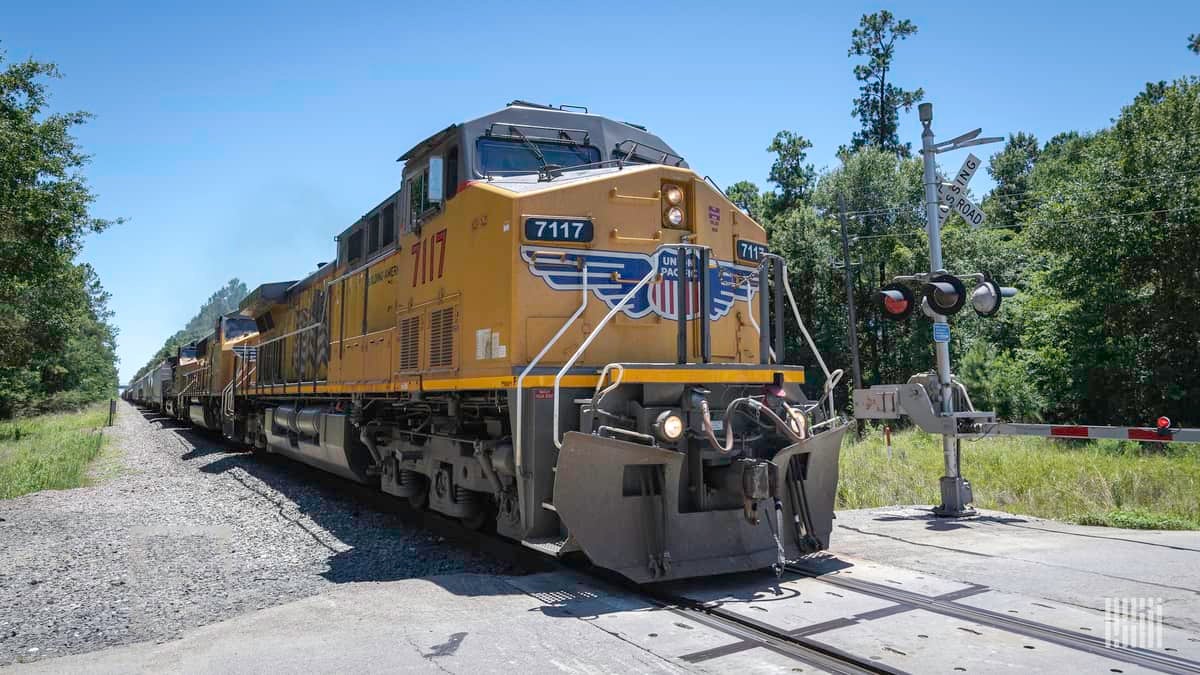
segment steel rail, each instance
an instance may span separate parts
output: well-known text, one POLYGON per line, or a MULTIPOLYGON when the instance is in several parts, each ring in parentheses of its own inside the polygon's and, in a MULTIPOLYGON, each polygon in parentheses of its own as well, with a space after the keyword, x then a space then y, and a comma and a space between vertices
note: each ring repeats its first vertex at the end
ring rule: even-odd
POLYGON ((677 596, 651 590, 626 582, 633 592, 663 609, 674 612, 713 629, 749 642, 758 643, 761 647, 792 658, 831 673, 863 674, 894 674, 907 672, 879 662, 860 657, 808 637, 791 635, 783 629, 743 616, 716 606, 682 596, 677 596))

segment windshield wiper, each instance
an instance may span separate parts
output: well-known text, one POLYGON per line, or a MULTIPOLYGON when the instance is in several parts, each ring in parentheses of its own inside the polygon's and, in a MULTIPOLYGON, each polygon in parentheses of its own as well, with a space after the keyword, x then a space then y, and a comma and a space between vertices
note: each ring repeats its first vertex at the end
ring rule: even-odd
POLYGON ((534 155, 540 164, 540 168, 538 172, 538 182, 548 182, 562 173, 560 165, 548 163, 545 158, 544 154, 537 145, 529 140, 524 133, 514 126, 510 126, 509 129, 534 155))
POLYGON ((528 140, 527 136, 516 127, 510 126, 509 131, 518 138, 534 155, 543 169, 548 166, 543 153, 535 144, 528 140))
POLYGON ((559 130, 559 138, 565 140, 567 144, 577 156, 584 161, 584 165, 591 163, 591 157, 581 150, 580 144, 573 139, 565 130, 559 130))

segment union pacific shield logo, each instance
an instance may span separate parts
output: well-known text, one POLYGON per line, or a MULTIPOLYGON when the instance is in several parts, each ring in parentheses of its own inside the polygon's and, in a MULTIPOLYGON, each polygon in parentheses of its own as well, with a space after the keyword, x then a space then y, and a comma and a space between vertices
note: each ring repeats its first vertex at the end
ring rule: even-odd
MULTIPOLYGON (((696 282, 698 261, 692 257, 684 272, 683 281, 679 278, 676 251, 662 250, 652 255, 626 252, 522 246, 521 254, 532 274, 543 279, 551 289, 582 291, 586 279, 587 289, 610 308, 615 307, 653 269, 656 275, 634 295, 622 309, 623 313, 631 318, 641 318, 653 314, 672 320, 677 319, 681 309, 688 320, 700 316, 700 288, 696 282), (681 303, 679 292, 681 282, 684 286, 684 296, 681 303)), ((756 269, 720 260, 714 260, 707 271, 711 298, 707 310, 710 320, 717 320, 727 315, 737 301, 752 301, 758 289, 756 269)))

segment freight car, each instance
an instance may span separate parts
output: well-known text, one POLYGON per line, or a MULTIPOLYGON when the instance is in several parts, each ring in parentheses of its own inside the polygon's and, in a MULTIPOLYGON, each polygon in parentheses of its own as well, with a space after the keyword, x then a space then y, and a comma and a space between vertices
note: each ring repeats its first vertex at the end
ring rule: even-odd
POLYGON ((169 403, 172 399, 172 380, 174 376, 174 359, 168 359, 159 363, 139 378, 130 383, 123 395, 125 399, 142 406, 157 410, 169 411, 169 403))
POLYGON ((841 373, 827 371, 796 311, 782 259, 768 251, 764 230, 660 138, 644 128, 589 113, 516 101, 494 113, 440 130, 405 153, 400 188, 338 235, 336 257, 301 279, 260 285, 206 337, 180 351, 173 369, 173 414, 264 452, 276 452, 498 533, 550 554, 583 553, 596 564, 641 582, 763 568, 828 546, 844 420, 835 413, 830 394, 841 373), (805 397, 806 368, 783 364, 785 315, 793 315, 821 371, 821 397, 805 397))

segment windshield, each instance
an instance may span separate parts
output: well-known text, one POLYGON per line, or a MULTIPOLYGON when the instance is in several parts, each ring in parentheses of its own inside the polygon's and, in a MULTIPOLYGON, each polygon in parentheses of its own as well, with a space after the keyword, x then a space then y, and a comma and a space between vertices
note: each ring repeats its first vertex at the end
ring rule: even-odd
POLYGON ((257 333, 257 325, 253 319, 241 317, 231 318, 225 318, 225 340, 233 340, 250 334, 257 333))
POLYGON ((523 173, 537 173, 545 165, 556 165, 562 168, 597 163, 602 158, 599 149, 594 146, 533 139, 482 137, 476 143, 480 169, 484 175, 492 174, 509 175, 523 173))

